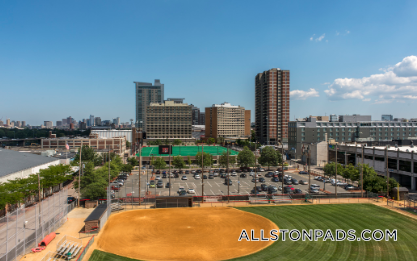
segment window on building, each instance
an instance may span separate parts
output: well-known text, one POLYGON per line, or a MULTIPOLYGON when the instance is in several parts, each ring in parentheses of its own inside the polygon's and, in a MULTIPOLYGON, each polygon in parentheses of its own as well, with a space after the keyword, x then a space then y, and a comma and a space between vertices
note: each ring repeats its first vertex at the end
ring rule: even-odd
POLYGON ((397 159, 394 159, 388 158, 388 168, 391 169, 397 170, 397 159))
POLYGON ((411 163, 412 162, 408 161, 399 160, 399 170, 409 172, 411 172, 411 163))

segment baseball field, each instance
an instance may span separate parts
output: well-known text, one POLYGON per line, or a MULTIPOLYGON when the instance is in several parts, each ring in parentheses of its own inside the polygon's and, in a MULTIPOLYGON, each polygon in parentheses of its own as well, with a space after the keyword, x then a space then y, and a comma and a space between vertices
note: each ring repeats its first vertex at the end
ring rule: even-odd
POLYGON ((296 260, 417 260, 417 224, 416 220, 384 208, 369 204, 336 204, 332 205, 302 205, 267 207, 219 208, 167 209, 157 210, 133 211, 112 215, 106 225, 98 242, 98 250, 95 250, 89 260, 128 261, 129 257, 138 260, 296 260), (269 229, 273 227, 290 230, 315 229, 330 230, 340 229, 361 231, 365 229, 398 230, 398 240, 380 241, 342 241, 336 242, 328 241, 303 241, 279 240, 272 244, 268 242, 252 242, 238 241, 241 229, 269 229))
MULTIPOLYGON (((202 146, 173 146, 172 148, 172 152, 171 156, 195 156, 197 153, 202 151, 202 146)), ((154 157, 161 156, 168 156, 165 154, 163 155, 159 154, 159 150, 158 146, 155 146, 151 147, 143 147, 141 150, 141 154, 143 157, 156 156, 154 157)), ((223 154, 222 153, 227 151, 227 149, 223 147, 219 146, 204 146, 204 148, 203 149, 205 153, 208 153, 214 156, 219 155, 223 154)), ((237 152, 229 149, 230 155, 236 155, 239 153, 237 152)), ((137 157, 139 157, 139 154, 136 154, 137 157)))

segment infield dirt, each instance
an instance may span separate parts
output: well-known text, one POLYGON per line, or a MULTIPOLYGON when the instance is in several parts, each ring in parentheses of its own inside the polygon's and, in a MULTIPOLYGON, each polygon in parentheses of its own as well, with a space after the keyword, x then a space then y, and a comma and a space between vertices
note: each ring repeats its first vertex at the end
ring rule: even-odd
POLYGON ((242 229, 246 229, 249 234, 251 229, 255 229, 255 236, 259 238, 260 228, 265 230, 265 237, 269 237, 269 230, 278 229, 277 225, 268 219, 258 215, 227 207, 218 207, 216 208, 187 208, 144 210, 136 210, 112 215, 107 222, 97 242, 97 246, 100 250, 127 257, 143 260, 224 260, 248 255, 259 251, 272 244, 272 241, 255 241, 247 242, 246 240, 238 241, 242 229))

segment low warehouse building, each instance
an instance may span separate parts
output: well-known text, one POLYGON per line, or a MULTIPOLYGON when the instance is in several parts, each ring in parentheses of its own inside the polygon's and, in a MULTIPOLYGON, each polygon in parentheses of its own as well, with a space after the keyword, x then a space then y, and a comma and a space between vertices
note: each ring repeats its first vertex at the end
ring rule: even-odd
POLYGON ((0 149, 0 184, 9 180, 14 180, 18 178, 26 178, 31 175, 39 172, 39 170, 48 168, 49 166, 58 165, 60 164, 60 159, 51 157, 42 156, 30 153, 21 152, 10 150, 4 149, 0 149))
POLYGON ((84 231, 87 232, 101 229, 104 225, 107 220, 107 204, 99 204, 93 211, 84 221, 85 225, 84 231))

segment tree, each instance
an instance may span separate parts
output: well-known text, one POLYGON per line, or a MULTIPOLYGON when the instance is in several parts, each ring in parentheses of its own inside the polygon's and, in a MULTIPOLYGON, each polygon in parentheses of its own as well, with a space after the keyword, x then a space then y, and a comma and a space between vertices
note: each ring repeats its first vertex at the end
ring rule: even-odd
POLYGON ((180 169, 180 170, 186 166, 186 165, 182 157, 183 156, 177 156, 173 157, 172 165, 173 164, 174 166, 176 168, 180 169))
POLYGON ((176 138, 173 142, 173 145, 181 145, 182 144, 181 140, 177 139, 176 138))
POLYGON ((271 166, 277 166, 282 163, 282 157, 280 153, 269 146, 266 146, 266 147, 262 149, 261 155, 258 160, 259 163, 264 166, 268 166, 268 171, 270 167, 271 166))
POLYGON ((164 159, 161 157, 159 157, 155 159, 153 164, 156 168, 160 170, 161 169, 165 168, 166 167, 166 163, 164 159))
MULTIPOLYGON (((90 147, 84 145, 83 147, 82 145, 82 153, 81 157, 82 162, 92 161, 93 162, 95 166, 99 166, 102 162, 102 157, 96 153, 94 149, 90 147)), ((73 165, 79 165, 80 153, 80 148, 77 153, 74 157, 73 165)))
POLYGON ((253 130, 251 130, 251 140, 252 142, 256 142, 256 132, 253 130))
POLYGON ((217 140, 218 145, 219 144, 223 144, 224 142, 224 137, 218 137, 217 140))
POLYGON ((169 142, 168 138, 166 138, 163 143, 165 144, 163 145, 169 145, 170 144, 170 140, 169 142))
POLYGON ((139 161, 135 158, 137 157, 130 157, 132 158, 128 158, 127 161, 128 163, 134 167, 134 166, 138 166, 139 165, 139 161))
POLYGON ((208 145, 215 143, 215 139, 211 137, 207 139, 207 144, 210 144, 208 145))
MULTIPOLYGON (((227 168, 227 152, 225 151, 223 151, 219 158, 219 163, 220 167, 225 168, 227 168)), ((229 166, 233 166, 233 164, 236 164, 236 156, 231 156, 231 151, 229 151, 229 166)))
POLYGON ((342 177, 344 177, 344 178, 352 181, 353 182, 358 180, 360 176, 360 172, 359 168, 356 167, 351 164, 348 165, 348 166, 342 169, 342 177))
POLYGON ((237 159, 240 165, 240 166, 245 167, 253 166, 255 163, 255 156, 251 150, 246 146, 245 146, 243 150, 238 153, 237 159))
POLYGON ((132 171, 133 167, 131 164, 123 164, 121 167, 121 171, 128 173, 130 173, 132 171))
POLYGON ((212 156, 211 154, 204 152, 203 156, 202 154, 201 152, 198 152, 195 157, 196 157, 196 161, 198 166, 202 167, 202 165, 205 167, 209 167, 211 166, 213 161, 212 156), (203 157, 203 161, 202 158, 202 156, 203 157), (202 160, 203 162, 203 164, 202 164, 202 160))
POLYGON ((130 143, 127 139, 126 141, 126 148, 131 148, 131 141, 130 143))
POLYGON ((189 166, 190 169, 191 167, 192 161, 190 157, 191 156, 187 156, 187 163, 189 166))

